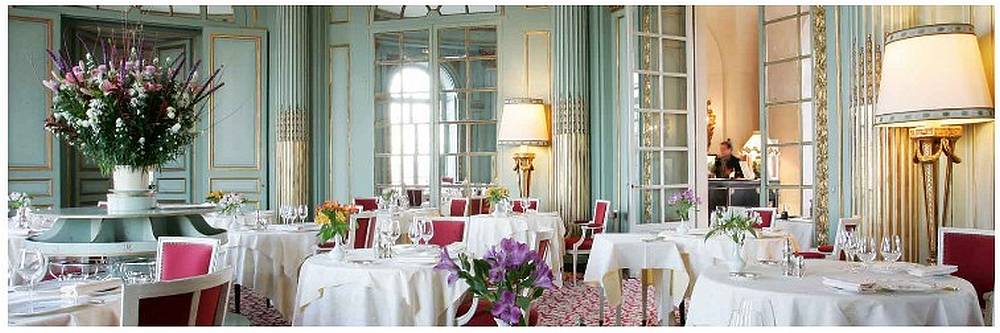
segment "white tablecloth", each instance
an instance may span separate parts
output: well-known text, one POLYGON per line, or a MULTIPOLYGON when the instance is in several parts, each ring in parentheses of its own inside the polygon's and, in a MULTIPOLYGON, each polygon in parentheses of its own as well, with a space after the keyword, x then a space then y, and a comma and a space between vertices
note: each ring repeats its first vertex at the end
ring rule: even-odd
MULTIPOLYGON (((447 272, 434 270, 432 264, 399 263, 391 260, 367 264, 335 261, 326 255, 317 255, 308 259, 303 266, 299 283, 293 325, 382 326, 412 326, 445 325, 447 310, 462 294, 467 287, 460 279, 452 287, 447 284, 447 272)), ((371 249, 351 250, 350 256, 374 256, 371 249)))
POLYGON ((814 248, 813 240, 814 236, 814 224, 812 221, 803 219, 794 219, 775 219, 771 226, 771 230, 782 231, 786 232, 794 236, 801 249, 806 250, 814 248))
MULTIPOLYGON (((8 265, 15 265, 18 261, 18 256, 20 255, 20 251, 24 248, 24 245, 27 234, 21 233, 8 229, 8 265)), ((10 277, 15 285, 21 284, 23 282, 19 275, 15 274, 10 277)))
MULTIPOLYGON (((121 299, 120 294, 113 294, 93 299, 99 300, 102 304, 88 304, 85 299, 81 303, 47 315, 16 318, 8 318, 8 325, 13 326, 119 326, 121 318, 121 299)), ((38 285, 35 295, 35 299, 59 297, 58 286, 63 282, 49 281, 38 285)), ((28 301, 29 291, 19 290, 8 294, 8 305, 28 301)))
POLYGON ((299 274, 299 269, 308 256, 314 254, 317 239, 315 230, 297 231, 274 230, 280 226, 269 226, 269 230, 254 231, 250 230, 228 231, 228 258, 234 261, 234 282, 252 289, 271 300, 275 307, 288 319, 293 312, 295 292, 299 274))
POLYGON ((670 285, 670 274, 664 274, 663 279, 653 282, 658 294, 656 298, 659 304, 658 310, 659 318, 665 318, 664 314, 674 305, 678 305, 683 298, 689 278, 682 254, 675 242, 659 240, 648 242, 642 240, 653 238, 650 234, 624 233, 602 233, 595 236, 584 276, 584 281, 602 282, 605 273, 623 268, 629 268, 634 275, 638 275, 642 268, 657 268, 674 270, 673 290, 660 287, 670 285))
MULTIPOLYGON (((675 242, 682 252, 689 254, 691 268, 695 274, 699 274, 704 269, 718 263, 723 263, 730 257, 734 243, 727 238, 719 236, 706 241, 703 235, 661 233, 665 239, 675 242)), ((744 254, 748 262, 764 259, 776 260, 781 258, 782 250, 784 246, 785 239, 793 236, 780 232, 771 232, 763 234, 760 238, 747 237, 744 247, 744 254)), ((793 250, 798 250, 793 240, 793 250)))
MULTIPOLYGON (((532 214, 518 214, 497 217, 485 214, 470 217, 465 229, 464 242, 469 252, 476 257, 481 257, 492 247, 499 244, 505 238, 512 237, 517 240, 528 244, 532 249, 537 250, 540 232, 548 231, 550 247, 547 261, 551 269, 555 272, 559 272, 563 266, 562 260, 563 254, 565 227, 561 218, 557 213, 534 213, 532 214)), ((562 279, 561 274, 555 274, 554 283, 558 286, 562 286, 562 279)))
MULTIPOLYGON (((821 284, 822 276, 842 276, 851 274, 846 271, 847 262, 823 260, 807 260, 805 276, 801 279, 781 276, 777 267, 751 267, 749 271, 761 273, 760 279, 749 281, 732 280, 724 266, 713 267, 702 273, 694 289, 687 324, 695 326, 727 326, 732 309, 743 300, 769 300, 772 307, 776 324, 780 326, 816 326, 857 325, 866 326, 983 325, 983 318, 973 287, 965 280, 949 276, 925 279, 932 282, 958 287, 960 291, 938 291, 927 293, 886 292, 864 295, 835 290, 821 284)), ((889 274, 865 273, 881 279, 917 279, 903 274, 889 274)))

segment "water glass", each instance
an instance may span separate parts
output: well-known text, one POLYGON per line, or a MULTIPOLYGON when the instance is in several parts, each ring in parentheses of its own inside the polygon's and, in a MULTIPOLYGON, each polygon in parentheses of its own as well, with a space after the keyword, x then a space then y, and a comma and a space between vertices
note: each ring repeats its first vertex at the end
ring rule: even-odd
POLYGON ((305 220, 308 216, 308 206, 304 204, 298 206, 297 214, 299 219, 300 223, 305 223, 305 220))
POLYGON ((769 300, 755 300, 743 299, 731 313, 728 326, 734 327, 755 326, 775 326, 775 321, 773 308, 769 300))
POLYGON ((427 220, 420 218, 422 219, 414 219, 410 225, 408 229, 408 234, 410 241, 414 244, 419 245, 422 237, 422 225, 427 220))
POLYGON ((887 262, 891 265, 900 259, 902 252, 901 241, 899 235, 894 235, 892 236, 883 236, 881 243, 881 253, 883 261, 887 262))
POLYGON ((35 285, 44 278, 49 265, 47 258, 39 250, 22 249, 18 255, 17 272, 21 278, 29 283, 29 312, 34 312, 35 285))
POLYGON ((424 244, 429 244, 429 241, 433 238, 434 234, 434 226, 432 221, 430 220, 426 220, 423 227, 421 235, 421 237, 424 242, 424 244))
POLYGON ((860 237, 857 248, 856 252, 859 259, 863 263, 866 270, 870 268, 871 263, 874 261, 877 256, 877 249, 875 240, 871 237, 860 237))

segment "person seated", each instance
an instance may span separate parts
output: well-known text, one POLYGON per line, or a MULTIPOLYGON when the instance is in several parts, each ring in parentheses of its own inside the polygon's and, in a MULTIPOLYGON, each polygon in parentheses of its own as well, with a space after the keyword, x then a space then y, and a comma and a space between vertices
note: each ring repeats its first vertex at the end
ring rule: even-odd
POLYGON ((731 139, 727 139, 719 144, 719 153, 711 170, 714 177, 719 178, 740 179, 745 178, 740 164, 741 158, 733 154, 731 139))

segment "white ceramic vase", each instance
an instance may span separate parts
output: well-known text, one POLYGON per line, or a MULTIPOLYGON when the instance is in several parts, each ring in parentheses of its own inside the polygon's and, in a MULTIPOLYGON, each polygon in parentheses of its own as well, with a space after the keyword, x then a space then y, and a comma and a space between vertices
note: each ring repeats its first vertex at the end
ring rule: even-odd
POLYGON ((150 177, 149 168, 145 167, 124 166, 120 165, 115 167, 113 173, 113 188, 117 191, 145 191, 149 189, 150 177))
POLYGON ((730 272, 741 272, 745 270, 746 266, 746 260, 743 251, 743 244, 733 243, 731 252, 729 257, 727 260, 727 265, 730 272))

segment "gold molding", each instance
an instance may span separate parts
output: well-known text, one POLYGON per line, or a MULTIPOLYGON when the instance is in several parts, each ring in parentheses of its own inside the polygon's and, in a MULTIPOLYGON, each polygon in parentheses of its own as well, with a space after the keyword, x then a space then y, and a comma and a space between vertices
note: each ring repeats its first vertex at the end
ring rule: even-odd
POLYGON ((351 128, 352 119, 351 90, 351 48, 350 44, 336 44, 328 46, 328 71, 327 94, 330 94, 328 114, 328 145, 327 149, 328 153, 328 174, 329 194, 333 193, 334 189, 333 170, 333 163, 334 159, 333 152, 333 137, 332 133, 334 124, 333 117, 334 112, 332 100, 333 80, 333 55, 334 49, 341 48, 346 49, 347 55, 347 74, 348 80, 346 83, 347 92, 346 96, 347 114, 347 130, 346 134, 347 142, 347 156, 345 156, 347 163, 348 176, 346 180, 347 184, 347 192, 350 196, 351 190, 351 181, 350 172, 352 163, 351 154, 352 149, 351 145, 352 141, 351 128))
MULTIPOLYGON (((13 171, 51 171, 53 158, 53 135, 43 128, 45 138, 46 160, 44 164, 40 165, 8 165, 8 170, 13 171)), ((48 18, 16 15, 8 15, 8 19, 12 21, 17 21, 43 23, 46 25, 47 35, 46 45, 48 49, 53 49, 53 20, 48 18)), ((47 89, 44 89, 46 97, 44 111, 46 116, 51 115, 52 109, 52 92, 47 89)), ((44 75, 48 77, 49 73, 53 71, 53 63, 45 58, 46 68, 44 75)))
MULTIPOLYGON (((552 67, 551 63, 552 59, 551 35, 549 30, 532 30, 524 32, 524 50, 523 54, 524 82, 525 92, 528 96, 532 93, 530 76, 530 49, 529 47, 531 36, 544 36, 547 45, 545 63, 547 67, 548 86, 549 94, 552 93, 551 85, 552 81, 552 67)), ((545 98, 551 99, 551 96, 545 96, 545 98)))
POLYGON ((829 190, 829 138, 828 131, 827 62, 826 7, 817 5, 812 7, 811 15, 813 31, 812 30, 813 48, 812 53, 814 82, 813 91, 815 122, 814 127, 815 161, 813 213, 815 231, 814 236, 818 244, 829 244, 828 229, 829 218, 828 214, 829 190))
POLYGON ((157 193, 170 194, 188 194, 188 179, 184 178, 158 178, 157 181, 157 193), (163 180, 176 181, 180 181, 183 185, 183 190, 179 191, 163 191, 159 185, 163 180))
POLYGON ((246 194, 253 194, 257 195, 258 200, 247 200, 250 202, 258 202, 260 198, 262 193, 261 188, 260 178, 256 177, 208 177, 208 185, 209 187, 206 192, 209 191, 213 191, 217 189, 215 186, 215 181, 235 181, 246 180, 253 181, 255 185, 256 192, 239 191, 233 191, 231 192, 246 194))
POLYGON ((351 19, 351 10, 350 6, 330 6, 327 11, 328 15, 328 24, 341 24, 350 23, 351 19), (346 19, 342 20, 336 20, 334 17, 334 10, 338 7, 347 7, 347 15, 346 19))
POLYGON ((8 179, 8 184, 12 183, 21 182, 44 182, 48 184, 48 188, 47 193, 26 193, 32 196, 42 196, 53 197, 54 193, 54 183, 53 179, 49 178, 19 178, 13 179, 8 179))
POLYGON ((255 165, 251 166, 241 165, 217 165, 215 159, 215 122, 214 124, 216 98, 214 92, 209 98, 209 130, 208 151, 209 155, 208 166, 208 170, 249 170, 260 171, 261 167, 261 146, 260 141, 262 86, 261 77, 262 67, 261 44, 261 37, 257 35, 248 35, 217 33, 210 34, 209 48, 210 67, 213 71, 216 67, 215 47, 217 39, 247 40, 251 40, 255 42, 255 58, 256 62, 255 85, 256 94, 255 99, 255 120, 254 118, 255 146, 254 152, 255 160, 255 165))

